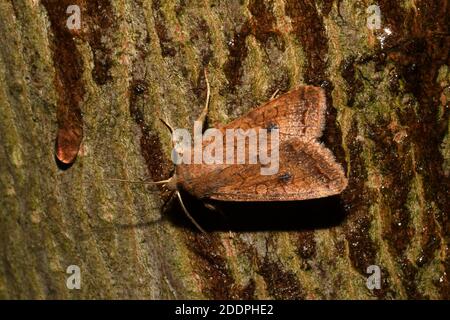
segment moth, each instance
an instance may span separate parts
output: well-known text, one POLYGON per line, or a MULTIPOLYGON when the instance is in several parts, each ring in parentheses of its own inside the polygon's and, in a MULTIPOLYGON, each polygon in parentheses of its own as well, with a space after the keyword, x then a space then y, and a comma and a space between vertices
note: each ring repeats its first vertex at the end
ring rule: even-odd
MULTIPOLYGON (((245 115, 225 125, 221 125, 217 127, 223 134, 226 142, 225 133, 227 129, 239 129, 246 130, 250 128, 271 130, 275 129, 279 130, 279 168, 277 174, 269 175, 261 175, 261 163, 227 164, 183 164, 176 165, 174 175, 168 179, 154 184, 162 184, 177 194, 183 209, 191 221, 202 231, 203 230, 190 215, 183 203, 179 191, 183 190, 205 202, 209 200, 232 201, 294 201, 326 197, 341 193, 347 187, 347 179, 341 165, 336 162, 332 152, 328 149, 318 140, 322 134, 325 122, 326 100, 323 88, 312 86, 300 86, 252 110, 245 115)), ((210 92, 209 84, 205 75, 207 86, 207 99, 205 107, 200 117, 202 123, 207 113, 210 92)), ((206 148, 211 141, 205 141, 202 147, 206 148)), ((169 124, 165 122, 169 129, 173 130, 169 124)))

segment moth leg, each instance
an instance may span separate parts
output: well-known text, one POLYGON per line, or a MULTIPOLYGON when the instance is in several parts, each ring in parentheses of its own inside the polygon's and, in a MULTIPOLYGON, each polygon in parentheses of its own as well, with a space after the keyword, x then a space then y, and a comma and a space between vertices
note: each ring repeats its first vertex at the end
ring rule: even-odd
MULTIPOLYGON (((220 207, 218 207, 211 203, 204 202, 203 204, 205 208, 206 208, 209 210, 214 211, 214 213, 218 213, 221 217, 222 218, 221 221, 223 221, 229 228, 229 221, 228 217, 220 207)), ((230 230, 230 234, 231 235, 231 232, 230 230)), ((232 237, 230 236, 230 238, 232 237)))
POLYGON ((281 89, 277 89, 273 94, 269 100, 271 100, 275 99, 275 98, 279 92, 280 90, 281 89))
POLYGON ((203 124, 206 118, 208 112, 210 96, 210 86, 207 75, 207 69, 205 68, 204 72, 207 89, 207 95, 206 99, 205 106, 198 118, 197 121, 199 121, 203 124))
POLYGON ((162 211, 165 211, 166 207, 171 201, 173 198, 173 194, 174 196, 175 191, 170 191, 170 193, 168 197, 164 201, 161 207, 162 211))
POLYGON ((213 204, 209 202, 203 202, 203 206, 207 209, 216 213, 220 214, 221 216, 226 218, 226 216, 222 209, 213 204))
POLYGON ((178 190, 176 191, 175 191, 180 203, 183 210, 186 215, 189 219, 201 232, 206 234, 206 232, 195 220, 189 213, 182 200, 180 192, 178 190))
POLYGON ((204 203, 204 207, 208 209, 209 210, 214 211, 218 211, 217 207, 216 207, 213 205, 209 203, 204 203))

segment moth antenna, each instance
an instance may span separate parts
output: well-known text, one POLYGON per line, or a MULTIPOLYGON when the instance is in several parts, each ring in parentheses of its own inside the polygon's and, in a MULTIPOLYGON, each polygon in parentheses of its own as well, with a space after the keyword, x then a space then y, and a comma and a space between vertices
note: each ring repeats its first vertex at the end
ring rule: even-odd
POLYGON ((172 180, 168 179, 154 182, 152 181, 135 181, 124 179, 108 178, 103 180, 106 180, 104 181, 121 182, 125 182, 139 184, 146 184, 157 185, 161 185, 169 183, 172 180))
POLYGON ((180 193, 177 189, 177 191, 175 191, 180 203, 183 210, 186 215, 189 219, 201 232, 206 234, 206 232, 195 220, 189 213, 182 200, 182 198, 180 193))
POLYGON ((207 70, 205 67, 204 72, 205 80, 207 88, 207 95, 206 99, 205 106, 198 118, 197 121, 201 121, 202 125, 203 124, 206 118, 208 112, 210 97, 210 86, 207 74, 207 70))
POLYGON ((167 120, 160 118, 159 120, 168 128, 171 134, 173 134, 174 130, 172 126, 169 124, 167 120))

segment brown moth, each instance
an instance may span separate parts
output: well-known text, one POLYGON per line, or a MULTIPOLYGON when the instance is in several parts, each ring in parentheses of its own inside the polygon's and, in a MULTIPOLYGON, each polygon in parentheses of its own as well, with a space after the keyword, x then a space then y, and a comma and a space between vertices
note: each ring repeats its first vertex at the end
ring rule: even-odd
MULTIPOLYGON (((169 189, 176 190, 182 189, 200 199, 212 199, 226 201, 284 201, 301 200, 325 197, 341 193, 347 187, 347 179, 341 166, 336 162, 332 152, 316 140, 321 136, 324 126, 326 101, 323 89, 311 86, 301 86, 251 111, 245 115, 224 126, 219 127, 225 136, 225 129, 243 129, 278 128, 280 137, 279 152, 279 167, 278 174, 272 175, 260 175, 261 164, 194 164, 181 164, 176 166, 175 173, 165 184, 169 189)), ((209 144, 205 142, 204 149, 209 144)))
MULTIPOLYGON (((183 210, 188 217, 199 230, 204 231, 190 215, 183 203, 179 190, 183 190, 205 202, 209 200, 232 201, 292 201, 326 197, 341 193, 347 187, 347 179, 341 166, 336 161, 330 150, 320 143, 318 139, 322 134, 325 121, 326 99, 322 88, 311 86, 300 86, 252 110, 248 113, 226 125, 218 126, 226 143, 225 133, 227 129, 265 129, 269 131, 276 128, 279 133, 279 169, 277 174, 269 175, 260 175, 262 163, 228 164, 180 164, 176 166, 174 175, 167 180, 157 182, 153 184, 163 184, 177 195, 183 210)), ((207 99, 205 108, 200 117, 202 124, 207 112, 209 97, 209 84, 206 78, 207 88, 207 99)), ((205 149, 212 141, 206 139, 201 147, 205 149)), ((247 150, 250 142, 246 141, 247 150)), ((169 128, 173 132, 172 128, 166 123, 169 128)))

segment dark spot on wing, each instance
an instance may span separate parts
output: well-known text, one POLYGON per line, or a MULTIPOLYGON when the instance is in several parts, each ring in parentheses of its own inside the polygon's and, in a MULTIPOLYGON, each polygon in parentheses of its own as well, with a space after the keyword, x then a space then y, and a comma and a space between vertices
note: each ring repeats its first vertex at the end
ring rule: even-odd
POLYGON ((270 133, 272 130, 279 129, 278 125, 274 123, 270 122, 271 123, 267 124, 266 130, 270 133))
POLYGON ((284 172, 286 173, 281 174, 278 178, 280 182, 285 183, 287 183, 292 180, 292 175, 288 172, 284 172))

